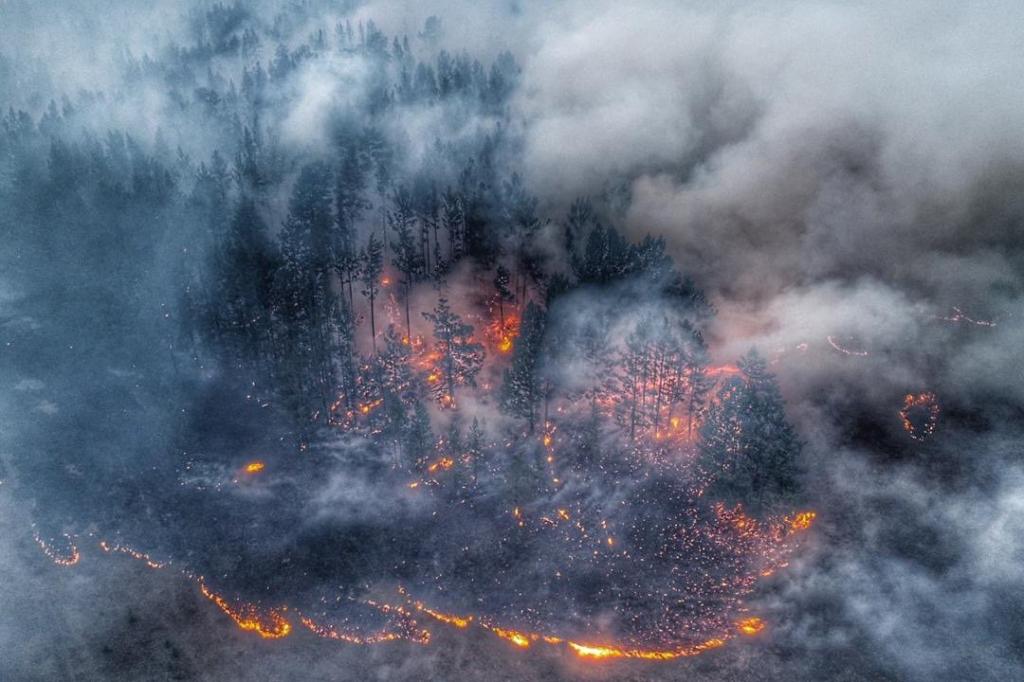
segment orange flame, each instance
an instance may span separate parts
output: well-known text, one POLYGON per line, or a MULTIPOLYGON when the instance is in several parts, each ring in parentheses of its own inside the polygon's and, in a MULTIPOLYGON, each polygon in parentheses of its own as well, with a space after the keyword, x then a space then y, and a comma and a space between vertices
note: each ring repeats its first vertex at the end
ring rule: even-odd
POLYGON ((764 630, 765 624, 761 618, 755 616, 742 619, 736 623, 737 629, 743 634, 749 636, 753 636, 758 634, 764 630))
POLYGON ((216 605, 235 622, 240 629, 247 631, 254 631, 263 638, 270 639, 278 639, 290 635, 292 624, 282 615, 281 611, 274 609, 268 610, 265 614, 261 613, 257 607, 251 604, 244 604, 238 607, 234 607, 226 600, 209 589, 200 578, 199 584, 202 594, 216 605))

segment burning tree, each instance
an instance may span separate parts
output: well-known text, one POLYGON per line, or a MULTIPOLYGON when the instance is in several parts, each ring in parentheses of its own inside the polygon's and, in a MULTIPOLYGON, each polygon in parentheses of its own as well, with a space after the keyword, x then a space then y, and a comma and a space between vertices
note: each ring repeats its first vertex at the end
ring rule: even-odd
POLYGON ((432 374, 435 380, 429 381, 439 402, 446 407, 454 407, 454 391, 457 386, 466 385, 475 386, 475 378, 482 367, 485 354, 483 346, 472 339, 474 327, 463 322, 461 317, 452 311, 447 299, 442 297, 432 313, 423 313, 424 318, 433 324, 436 350, 440 353, 440 375, 432 374))
POLYGON ((710 408, 702 428, 697 471, 706 493, 713 497, 733 501, 747 501, 754 509, 763 509, 790 498, 799 490, 797 461, 801 448, 801 443, 785 415, 783 400, 774 376, 768 372, 766 362, 756 351, 751 351, 739 363, 741 376, 730 379, 718 393, 717 400, 710 408))

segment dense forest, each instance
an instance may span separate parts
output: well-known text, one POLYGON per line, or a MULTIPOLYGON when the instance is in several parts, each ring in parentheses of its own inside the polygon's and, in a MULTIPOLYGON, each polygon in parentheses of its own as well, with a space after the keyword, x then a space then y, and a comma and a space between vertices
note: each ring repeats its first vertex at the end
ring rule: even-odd
MULTIPOLYGON (((66 15, 16 0, 9 16, 41 32, 0 39, 0 405, 11 425, 0 439, 0 515, 32 570, 101 571, 120 562, 187 585, 201 610, 179 594, 161 599, 157 627, 226 642, 231 635, 383 650, 400 660, 420 660, 420 645, 547 650, 565 660, 697 658, 748 664, 746 679, 760 679, 759 655, 793 678, 804 645, 816 647, 809 678, 828 679, 840 660, 866 679, 895 679, 912 667, 875 657, 890 594, 918 603, 885 578, 906 573, 935 588, 919 609, 939 608, 982 521, 955 524, 947 514, 1011 498, 1000 472, 1013 471, 1019 379, 1005 369, 1018 325, 1014 207, 996 200, 1013 178, 948 192, 897 202, 929 184, 906 169, 921 161, 845 109, 793 130, 771 119, 802 86, 766 93, 787 58, 755 69, 734 53, 696 57, 701 78, 651 82, 690 65, 691 54, 657 66, 669 40, 623 39, 611 21, 560 33, 582 9, 559 5, 543 22, 530 2, 487 12, 453 8, 444 15, 388 5, 314 0, 156 3, 122 31, 116 2, 93 0, 66 15), (559 59, 604 36, 616 58, 559 59), (587 105, 608 114, 600 126, 587 123, 587 105), (784 128, 781 150, 758 136, 784 128), (681 121, 665 134, 658 107, 681 121)), ((99 676, 194 678, 200 664, 168 643, 140 669, 121 644, 146 635, 133 606, 128 616, 97 615, 111 631, 63 625, 71 633, 89 630, 99 676)), ((155 577, 133 575, 111 602, 130 604, 155 577)), ((36 663, 25 656, 11 679, 29 679, 36 663)), ((461 680, 461 659, 440 676, 461 680)))
MULTIPOLYGON (((152 136, 92 125, 90 112, 126 92, 81 91, 48 101, 41 114, 11 107, 3 118, 2 154, 5 232, 53 263, 46 273, 24 273, 34 286, 114 373, 159 372, 167 395, 213 405, 180 408, 194 423, 174 426, 179 453, 160 463, 177 470, 186 498, 205 488, 203 472, 243 466, 230 446, 211 451, 209 440, 225 438, 208 416, 232 411, 261 412, 277 441, 267 479, 281 457, 300 479, 314 475, 326 451, 400 501, 414 493, 444 519, 433 523, 417 508, 401 524, 417 530, 407 547, 384 548, 359 518, 345 520, 314 549, 328 565, 345 564, 349 582, 399 579, 421 598, 456 612, 472 610, 507 619, 517 628, 587 631, 595 619, 618 613, 609 634, 635 644, 678 646, 727 629, 746 587, 693 583, 673 577, 681 562, 701 566, 705 575, 745 575, 759 565, 747 548, 721 542, 724 509, 749 509, 768 518, 791 510, 799 495, 798 443, 765 360, 754 351, 737 366, 711 367, 703 332, 715 310, 653 235, 633 243, 616 228, 613 196, 578 197, 560 214, 546 214, 517 167, 517 136, 506 103, 519 84, 520 68, 509 52, 486 62, 439 46, 440 19, 430 18, 418 34, 387 36, 371 22, 340 22, 300 37, 290 27, 304 24, 287 11, 267 25, 241 5, 216 4, 189 17, 195 41, 139 57, 123 54, 123 88, 162 88, 176 120, 218 142, 204 149, 160 126, 152 136), (330 116, 324 141, 313 149, 284 142, 281 117, 297 71, 324 61, 359 74, 330 116), (424 112, 444 122, 433 138, 413 139, 408 120, 424 112), (683 547, 671 540, 680 527, 699 526, 683 547), (666 597, 675 605, 653 620, 645 614, 666 597), (636 555, 650 556, 641 581, 634 577, 636 555), (436 599, 448 581, 463 585, 453 597, 436 599), (543 592, 544 605, 507 596, 543 592), (451 546, 474 537, 474 547, 451 546)), ((301 484, 291 499, 273 514, 302 513, 301 484)), ((70 508, 63 523, 81 528, 81 508, 70 508)), ((193 514, 218 502, 188 504, 193 514)), ((30 469, 26 476, 67 475, 30 469)))

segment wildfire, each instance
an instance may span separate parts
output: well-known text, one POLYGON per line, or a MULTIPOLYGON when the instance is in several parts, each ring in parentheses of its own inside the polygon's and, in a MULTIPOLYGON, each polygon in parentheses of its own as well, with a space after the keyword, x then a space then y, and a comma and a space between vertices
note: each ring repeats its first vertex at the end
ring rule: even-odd
POLYGON ((356 634, 340 631, 335 628, 323 625, 306 616, 302 616, 299 620, 302 625, 319 637, 326 639, 360 645, 373 645, 402 640, 408 640, 423 644, 428 643, 430 638, 429 632, 425 630, 421 631, 410 637, 396 632, 384 631, 368 635, 356 634))
POLYGON ((722 365, 715 365, 707 367, 706 371, 706 375, 710 377, 735 376, 740 374, 742 371, 736 364, 724 364, 722 365))
POLYGON ((433 610, 427 607, 421 602, 416 602, 415 607, 420 611, 440 622, 450 625, 460 629, 465 629, 474 621, 474 617, 470 616, 462 617, 433 610))
POLYGON ((758 634, 764 630, 765 624, 761 618, 755 616, 742 619, 736 623, 737 629, 743 634, 749 636, 753 636, 758 634))
POLYGON ((254 631, 263 638, 270 639, 278 639, 290 635, 292 624, 285 618, 280 610, 271 609, 263 613, 254 605, 246 603, 236 607, 219 595, 211 591, 200 578, 199 585, 201 593, 220 608, 227 615, 233 620, 240 629, 247 631, 254 631))
POLYGON ((124 554, 134 559, 142 562, 148 567, 155 570, 164 568, 167 564, 155 560, 147 554, 138 551, 126 546, 118 545, 111 545, 105 541, 100 541, 99 545, 102 551, 109 553, 115 552, 124 554))
POLYGON ((626 649, 612 646, 594 645, 587 645, 568 641, 568 645, 579 657, 595 659, 622 658, 665 661, 683 657, 693 656, 724 645, 726 640, 722 638, 713 638, 690 647, 673 650, 660 650, 626 649))
POLYGON ((994 321, 973 319, 965 314, 959 307, 954 306, 952 309, 954 314, 947 316, 939 316, 937 319, 948 322, 959 323, 963 322, 977 326, 990 327, 998 326, 994 321))
POLYGON ((367 415, 384 403, 382 399, 377 399, 372 401, 360 404, 358 407, 359 412, 363 415, 367 415))
POLYGON ((443 457, 438 460, 427 467, 428 473, 435 473, 438 471, 450 469, 455 463, 453 459, 449 457, 443 457))
POLYGON ((250 474, 255 474, 260 472, 265 469, 265 464, 261 461, 257 460, 247 463, 244 467, 245 473, 250 474))
POLYGON ((915 440, 922 441, 928 438, 936 430, 940 409, 936 395, 930 391, 916 394, 907 394, 904 398, 903 405, 899 413, 905 431, 915 440), (921 415, 925 416, 923 423, 916 423, 921 415))
POLYGON ((531 639, 537 639, 536 635, 532 636, 528 634, 513 630, 504 629, 490 626, 485 626, 500 638, 508 640, 518 647, 523 648, 528 648, 531 643, 531 639))
POLYGON ((860 357, 868 356, 869 355, 868 351, 851 349, 846 347, 839 342, 836 337, 830 335, 826 337, 826 341, 836 350, 846 355, 860 357))
POLYGON ((492 321, 485 327, 484 335, 490 347, 496 350, 501 354, 508 354, 513 350, 515 341, 519 334, 521 321, 519 316, 513 310, 505 313, 503 323, 500 315, 495 316, 492 308, 492 321))
POLYGON ((34 540, 43 552, 55 565, 63 567, 70 567, 76 565, 80 560, 80 553, 71 536, 67 534, 62 534, 66 541, 67 549, 66 553, 61 553, 56 550, 48 543, 42 539, 38 532, 34 532, 34 540))
POLYGON ((793 531, 800 531, 809 529, 816 517, 816 513, 812 511, 798 513, 789 521, 790 529, 793 531))

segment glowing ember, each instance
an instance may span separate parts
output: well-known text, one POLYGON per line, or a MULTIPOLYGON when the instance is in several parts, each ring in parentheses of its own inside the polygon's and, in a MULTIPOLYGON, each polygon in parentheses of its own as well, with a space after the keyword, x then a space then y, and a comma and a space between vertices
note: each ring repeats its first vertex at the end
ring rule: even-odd
POLYGON ((62 536, 66 542, 66 549, 62 552, 57 550, 49 543, 43 540, 37 532, 34 535, 34 540, 44 553, 55 565, 63 567, 70 567, 76 565, 80 560, 80 554, 70 535, 66 534, 62 536))
POLYGON ((421 602, 416 602, 415 605, 417 609, 438 621, 455 627, 461 629, 467 628, 474 620, 473 616, 462 617, 433 610, 427 607, 421 602))
POLYGON ((523 648, 528 648, 531 643, 531 639, 530 635, 517 631, 487 626, 491 631, 500 638, 508 640, 518 647, 523 648))
POLYGON ((993 321, 973 319, 965 314, 959 307, 953 306, 953 315, 945 316, 939 316, 937 319, 944 321, 956 323, 966 323, 986 327, 994 327, 998 325, 993 321))
POLYGON ((790 520, 790 530, 795 531, 806 530, 810 527, 816 517, 816 513, 812 511, 802 512, 798 514, 790 520))
POLYGON ((926 440, 936 430, 940 409, 936 395, 930 391, 916 394, 907 394, 904 399, 903 405, 899 413, 904 429, 912 439, 920 441, 926 440))
POLYGON ((434 473, 443 470, 450 469, 454 464, 454 460, 449 457, 443 457, 427 467, 428 473, 434 473))
POLYGON ((749 617, 736 622, 737 629, 743 634, 749 636, 753 636, 758 634, 764 630, 766 624, 758 617, 749 617))
POLYGON ((283 615, 281 611, 274 609, 269 610, 263 613, 256 606, 247 603, 239 606, 233 606, 224 598, 209 590, 204 582, 200 579, 199 584, 202 594, 216 605, 235 622, 240 629, 247 631, 254 631, 263 638, 270 639, 276 639, 288 636, 292 628, 291 624, 283 615))
POLYGON ((838 338, 830 335, 826 337, 826 341, 836 350, 843 354, 851 356, 863 357, 869 355, 868 351, 851 349, 841 344, 838 338))
POLYGON ((712 638, 702 643, 686 648, 674 650, 660 650, 626 649, 612 646, 586 645, 570 641, 568 645, 579 657, 594 659, 623 658, 666 661, 682 657, 693 656, 721 646, 725 643, 725 638, 712 638))
POLYGON ((152 559, 149 555, 121 545, 111 545, 105 541, 100 541, 99 546, 106 553, 110 553, 115 552, 124 554, 134 559, 142 562, 148 567, 155 570, 164 568, 167 564, 152 559))

